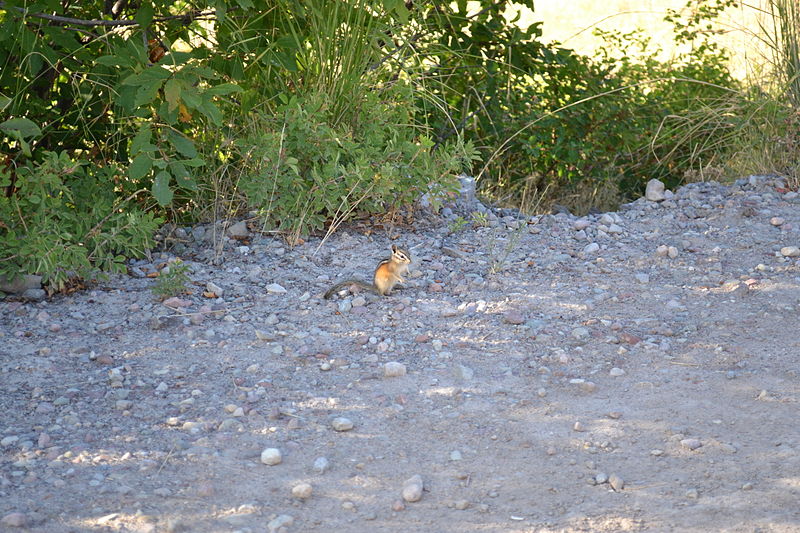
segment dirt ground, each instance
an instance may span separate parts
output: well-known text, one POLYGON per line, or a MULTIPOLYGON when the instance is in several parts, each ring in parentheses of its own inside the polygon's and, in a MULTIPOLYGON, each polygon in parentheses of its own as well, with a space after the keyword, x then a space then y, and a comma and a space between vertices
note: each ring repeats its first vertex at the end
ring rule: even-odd
POLYGON ((10 297, 0 302, 0 530, 41 532, 478 532, 635 531, 800 532, 800 436, 799 421, 800 197, 774 178, 752 177, 733 184, 693 183, 660 201, 638 200, 615 213, 579 218, 564 214, 528 218, 492 213, 421 217, 414 226, 365 232, 359 225, 290 249, 280 240, 244 232, 242 240, 223 239, 222 264, 214 265, 213 227, 178 228, 168 250, 131 264, 131 276, 116 276, 85 291, 32 302, 10 297), (367 278, 393 242, 409 250, 415 260, 405 285, 390 297, 343 293, 329 301, 320 297, 340 276, 367 278), (164 304, 150 292, 156 280, 146 276, 177 255, 189 265, 190 292, 164 304), (420 475, 423 490, 408 479, 420 475))

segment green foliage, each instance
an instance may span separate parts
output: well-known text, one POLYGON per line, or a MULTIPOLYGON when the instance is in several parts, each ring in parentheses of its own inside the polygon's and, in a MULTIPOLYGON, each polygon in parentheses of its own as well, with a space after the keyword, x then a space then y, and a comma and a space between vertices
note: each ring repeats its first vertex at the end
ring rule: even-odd
POLYGON ((21 273, 40 273, 43 277, 43 282, 52 289, 61 290, 70 278, 92 278, 100 271, 125 272, 125 256, 139 257, 153 244, 152 235, 161 220, 116 197, 112 186, 121 174, 120 169, 112 166, 103 167, 76 162, 65 153, 45 152, 41 163, 31 164, 18 168, 13 172, 0 166, 0 188, 14 187, 16 193, 0 197, 0 240, 3 244, 3 256, 0 260, 0 275, 11 279, 21 273))
POLYGON ((395 93, 409 89, 398 84, 386 89, 365 94, 361 105, 352 107, 347 121, 332 126, 331 113, 335 113, 318 94, 303 98, 293 97, 278 108, 278 114, 269 121, 266 116, 247 130, 246 135, 234 142, 239 152, 240 189, 246 194, 249 205, 258 208, 267 225, 297 236, 322 228, 327 220, 343 220, 358 212, 377 213, 411 203, 426 192, 434 202, 457 189, 456 174, 472 161, 474 148, 451 142, 434 150, 434 144, 424 130, 413 126, 413 106, 403 105, 395 93))
POLYGON ((161 270, 156 282, 152 287, 151 290, 155 295, 163 299, 179 295, 185 293, 190 279, 187 273, 188 269, 187 265, 178 259, 161 270))
POLYGON ((460 231, 466 227, 469 223, 469 221, 460 216, 456 216, 454 219, 449 222, 448 226, 448 230, 450 234, 456 233, 460 231))
POLYGON ((668 63, 658 60, 658 49, 640 33, 603 33, 606 44, 595 57, 582 56, 555 43, 546 46, 538 40, 541 28, 537 23, 523 31, 505 20, 508 2, 485 3, 478 12, 470 12, 466 3, 454 3, 450 12, 441 9, 425 14, 425 25, 434 37, 416 48, 437 67, 427 75, 425 99, 446 102, 451 115, 448 119, 431 107, 429 119, 445 137, 463 124, 465 138, 484 148, 484 165, 474 169, 484 191, 499 199, 511 192, 517 198, 547 189, 567 203, 566 196, 579 189, 595 189, 608 180, 618 184, 622 195, 638 194, 648 179, 658 176, 672 185, 680 181, 685 170, 715 154, 704 153, 696 138, 686 135, 686 125, 669 117, 681 117, 724 96, 737 85, 728 72, 726 53, 713 43, 708 27, 721 10, 735 3, 730 0, 692 2, 686 18, 673 11, 668 16, 676 27, 676 41, 689 50, 668 63), (597 187, 584 187, 583 182, 597 182, 597 187))

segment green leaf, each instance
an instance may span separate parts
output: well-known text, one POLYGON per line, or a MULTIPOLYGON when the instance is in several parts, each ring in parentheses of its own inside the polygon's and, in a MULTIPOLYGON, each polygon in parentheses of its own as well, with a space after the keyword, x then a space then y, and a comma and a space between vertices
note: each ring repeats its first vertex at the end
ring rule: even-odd
POLYGON ((199 95, 195 89, 191 87, 187 87, 182 91, 181 96, 184 103, 189 107, 195 109, 199 109, 201 105, 202 101, 199 95))
POLYGON ((0 111, 4 111, 12 101, 12 99, 6 96, 0 96, 0 111))
POLYGON ((166 171, 160 171, 155 178, 152 187, 152 193, 155 198, 162 207, 170 204, 173 197, 173 192, 169 185, 171 177, 170 173, 166 171))
POLYGON ((197 151, 192 141, 178 132, 170 130, 169 132, 169 136, 171 143, 180 154, 188 158, 194 158, 198 156, 197 151))
POLYGON ((146 175, 151 169, 153 165, 153 161, 148 153, 141 153, 135 157, 128 170, 128 175, 132 180, 137 181, 146 175))
POLYGON ((135 155, 141 152, 151 152, 155 151, 155 147, 150 142, 152 134, 149 124, 142 127, 134 137, 131 143, 130 152, 131 154, 135 155))
POLYGON ((197 185, 191 175, 181 161, 171 161, 169 164, 169 169, 176 180, 179 187, 190 190, 195 191, 197 190, 197 185))
POLYGON ((222 114, 219 109, 210 99, 206 97, 202 100, 201 104, 198 109, 202 112, 216 125, 221 125, 223 120, 222 114))
POLYGON ((133 103, 134 107, 138 107, 142 105, 151 103, 155 100, 159 90, 161 87, 161 81, 154 81, 142 86, 138 89, 133 103))
POLYGON ((167 81, 164 87, 165 98, 168 103, 170 110, 175 110, 178 106, 180 101, 181 91, 181 83, 177 80, 173 78, 167 81))
POLYGON ((151 23, 154 15, 154 8, 151 2, 142 2, 142 5, 137 12, 135 17, 136 22, 143 28, 147 28, 151 23))
POLYGON ((241 92, 244 90, 237 85, 232 83, 225 83, 209 88, 206 93, 214 95, 226 95, 235 92, 241 92))
POLYGON ((201 167, 205 165, 205 161, 201 158, 194 158, 190 159, 181 161, 182 164, 189 167, 201 167))
POLYGON ((41 129, 32 121, 23 117, 13 118, 0 123, 0 130, 11 136, 13 131, 17 131, 21 138, 26 138, 38 136, 42 134, 41 129))

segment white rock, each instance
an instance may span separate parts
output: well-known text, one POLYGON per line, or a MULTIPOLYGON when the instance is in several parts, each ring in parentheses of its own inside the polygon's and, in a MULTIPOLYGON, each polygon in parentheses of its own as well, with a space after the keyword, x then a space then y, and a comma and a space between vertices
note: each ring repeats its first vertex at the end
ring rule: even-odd
POLYGON ((271 293, 279 294, 283 294, 287 293, 287 289, 284 288, 284 287, 277 283, 273 283, 266 286, 266 290, 271 293))
POLYGON ((610 375, 613 377, 617 377, 622 376, 626 373, 623 369, 616 367, 615 367, 610 370, 610 375))
POLYGON ((415 475, 405 481, 402 493, 403 499, 407 502, 415 502, 421 499, 423 491, 423 481, 421 475, 415 475))
POLYGON ((664 184, 660 180, 656 179, 651 179, 647 184, 646 188, 645 197, 648 201, 659 202, 665 200, 665 193, 664 195, 665 188, 664 184))
POLYGON ((280 450, 276 448, 267 448, 262 451, 261 456, 261 463, 272 466, 282 463, 282 455, 280 450))
POLYGON ((614 491, 618 492, 622 490, 624 486, 624 481, 621 477, 616 474, 612 473, 609 477, 608 481, 614 491))
POLYGON ((384 377, 398 377, 406 375, 406 367, 401 362, 387 362, 384 366, 384 377))
POLYGON ((313 491, 313 487, 308 483, 299 483, 292 488, 291 492, 293 497, 304 500, 310 498, 313 491))
POLYGON ((636 273, 634 277, 638 282, 642 284, 646 284, 650 282, 650 278, 648 274, 644 273, 636 273))
POLYGON ((772 217, 770 220, 770 224, 777 227, 781 226, 785 223, 785 219, 784 219, 780 217, 772 217))
POLYGON ((598 243, 593 242, 584 247, 583 252, 587 254, 595 253, 599 251, 600 247, 598 243))
POLYGON ((680 444, 685 448, 692 450, 698 449, 702 446, 702 442, 698 439, 694 438, 687 438, 680 441, 680 444))
POLYGON ((332 420, 331 425, 334 430, 338 432, 343 432, 348 431, 353 429, 354 423, 349 419, 345 417, 337 417, 332 420))
POLYGON ((800 248, 796 246, 787 246, 781 248, 780 252, 782 256, 787 257, 796 257, 800 256, 800 248))
POLYGON ((661 245, 656 248, 656 256, 660 257, 664 257, 668 255, 668 250, 669 250, 668 246, 664 245, 661 245))
POLYGON ((667 254, 669 258, 673 259, 677 257, 679 252, 677 248, 673 246, 669 246, 667 254))

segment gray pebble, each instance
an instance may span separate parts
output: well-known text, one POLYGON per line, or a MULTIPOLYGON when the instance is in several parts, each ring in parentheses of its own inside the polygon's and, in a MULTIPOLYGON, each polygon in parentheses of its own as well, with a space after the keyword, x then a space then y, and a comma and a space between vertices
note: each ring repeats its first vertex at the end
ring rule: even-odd
POLYGON ((329 460, 325 457, 319 457, 314 460, 313 466, 313 470, 319 474, 323 474, 329 470, 330 466, 329 460))
POLYGON ((338 432, 345 432, 354 429, 354 423, 349 419, 345 417, 337 417, 332 420, 331 425, 334 430, 338 432))

